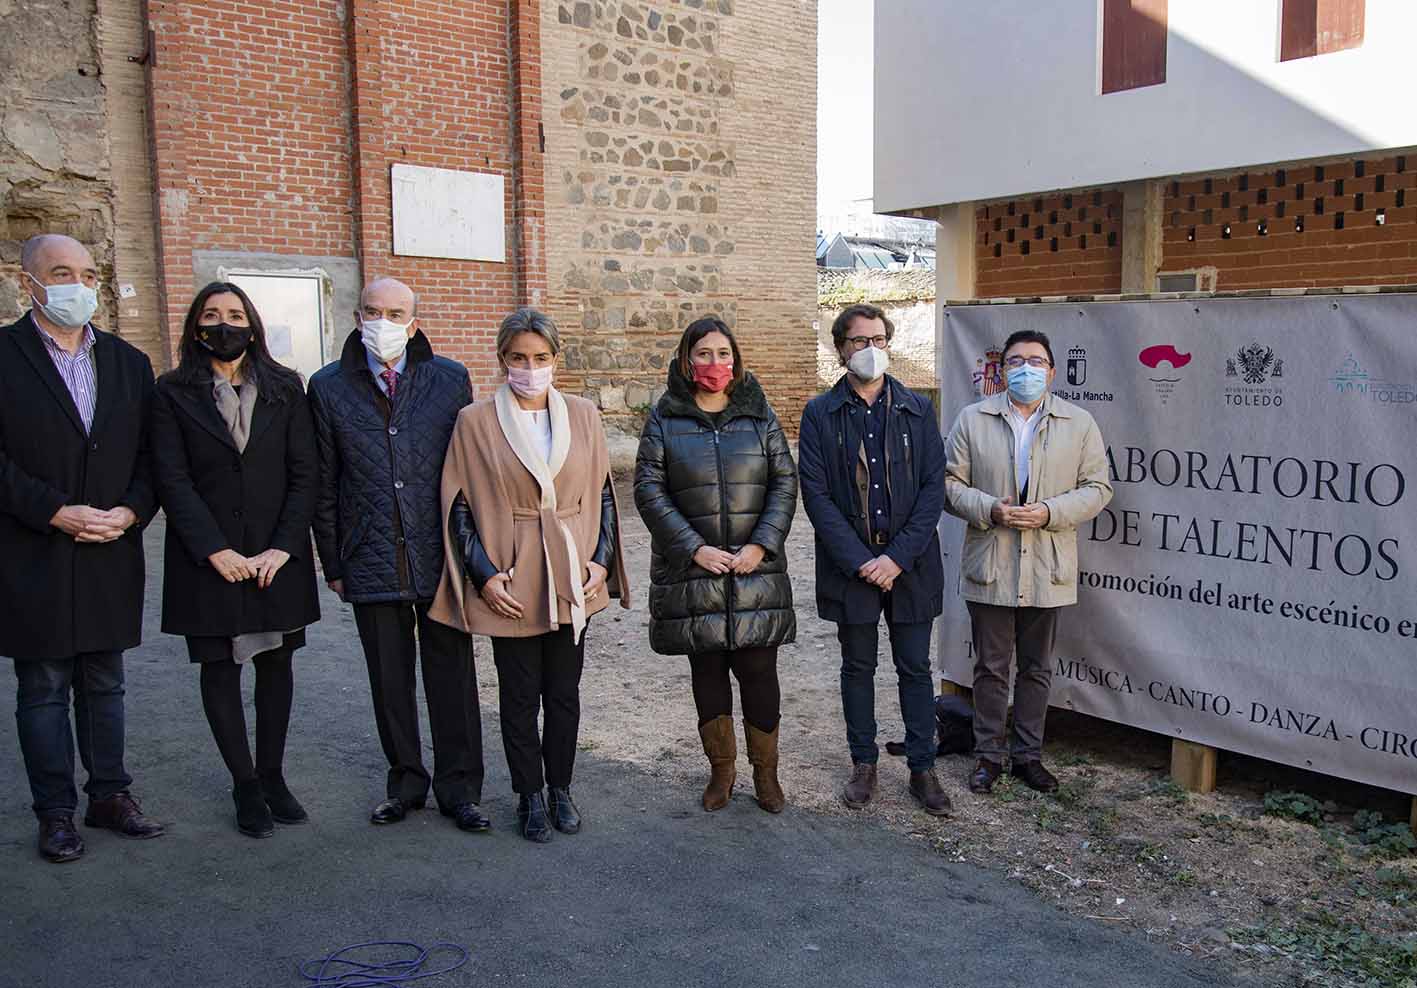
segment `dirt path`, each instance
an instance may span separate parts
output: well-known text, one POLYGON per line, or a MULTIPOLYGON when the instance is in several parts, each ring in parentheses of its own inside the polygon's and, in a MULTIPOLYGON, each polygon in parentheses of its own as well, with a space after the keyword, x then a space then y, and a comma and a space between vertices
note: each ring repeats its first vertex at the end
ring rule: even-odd
MULTIPOLYGON (((1417 977, 1417 859, 1376 857, 1342 836, 1356 809, 1380 810, 1391 820, 1406 820, 1406 798, 1247 758, 1221 755, 1222 791, 1203 796, 1188 794, 1169 782, 1169 739, 1062 711, 1050 713, 1047 758, 1064 784, 1057 797, 1042 797, 1005 779, 993 797, 976 797, 964 783, 973 760, 961 755, 940 760, 937 771, 956 808, 952 820, 938 821, 919 811, 907 793, 904 760, 882 757, 880 798, 862 815, 843 807, 836 795, 850 769, 839 692, 839 653, 833 626, 815 617, 811 524, 800 509, 789 541, 799 628, 798 642, 779 653, 783 693, 782 780, 791 803, 828 816, 864 816, 931 845, 950 861, 975 863, 999 870, 1058 907, 1111 929, 1126 928, 1184 955, 1233 960, 1264 981, 1340 985, 1401 984, 1370 973, 1340 941, 1362 927, 1380 941, 1354 945, 1357 952, 1398 958, 1391 970, 1417 977), (1266 790, 1303 790, 1327 805, 1323 828, 1263 814, 1266 790)), ((697 734, 686 659, 654 656, 646 646, 648 534, 629 509, 625 536, 638 597, 634 611, 619 611, 592 631, 593 668, 584 687, 583 747, 684 787, 702 787, 706 766, 697 734)), ((891 660, 883 650, 875 693, 882 742, 903 737, 891 660)), ((750 770, 740 750, 740 779, 750 770)), ((626 489, 620 504, 633 504, 626 489)))

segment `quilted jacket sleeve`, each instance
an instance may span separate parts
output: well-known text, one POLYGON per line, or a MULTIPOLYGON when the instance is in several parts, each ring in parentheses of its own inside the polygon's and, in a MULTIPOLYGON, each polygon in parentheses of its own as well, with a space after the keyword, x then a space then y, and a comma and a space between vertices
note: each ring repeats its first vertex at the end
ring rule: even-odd
POLYGON ((674 503, 667 481, 666 444, 660 416, 656 408, 647 419, 642 433, 635 466, 634 495, 636 506, 652 537, 668 558, 683 560, 686 566, 696 551, 706 543, 674 503))
POLYGON ((338 488, 341 466, 339 453, 330 413, 324 397, 321 381, 312 381, 309 391, 310 410, 313 423, 318 467, 314 504, 313 527, 317 549, 326 581, 334 581, 343 578, 343 569, 338 550, 338 488))
POLYGON ((769 558, 774 558, 782 554, 796 512, 798 489, 797 468, 778 418, 774 414, 769 421, 764 444, 768 462, 769 473, 768 486, 764 507, 749 541, 762 546, 769 558))

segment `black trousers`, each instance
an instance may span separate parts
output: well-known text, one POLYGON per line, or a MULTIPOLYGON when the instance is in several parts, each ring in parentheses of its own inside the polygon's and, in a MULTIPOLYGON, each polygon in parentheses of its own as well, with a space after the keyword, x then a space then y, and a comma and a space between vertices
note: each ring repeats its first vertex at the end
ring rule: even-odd
POLYGON ((527 638, 492 638, 493 652, 499 679, 500 720, 505 751, 514 791, 520 795, 534 794, 545 786, 568 787, 572 780, 580 717, 579 687, 584 661, 584 634, 580 643, 574 642, 572 627, 564 626, 558 630, 527 638), (538 713, 544 713, 543 731, 538 734, 538 713))
POLYGON ((463 802, 480 802, 483 779, 480 704, 470 636, 428 618, 429 602, 356 604, 352 609, 366 658, 378 734, 388 763, 387 796, 417 803, 426 800, 431 777, 423 765, 417 705, 416 671, 420 657, 434 753, 433 793, 440 807, 448 810, 463 802))
POLYGON ((256 757, 253 763, 248 737, 241 685, 243 666, 230 658, 201 662, 200 689, 203 708, 219 752, 235 782, 244 782, 258 777, 283 778, 283 762, 293 699, 292 649, 285 645, 254 656, 251 661, 255 674, 254 704, 256 715, 256 757))
POLYGON ((774 646, 690 654, 693 693, 700 727, 720 716, 732 716, 733 704, 730 671, 738 681, 744 720, 756 729, 770 733, 777 727, 780 717, 780 689, 776 665, 778 649, 774 646))

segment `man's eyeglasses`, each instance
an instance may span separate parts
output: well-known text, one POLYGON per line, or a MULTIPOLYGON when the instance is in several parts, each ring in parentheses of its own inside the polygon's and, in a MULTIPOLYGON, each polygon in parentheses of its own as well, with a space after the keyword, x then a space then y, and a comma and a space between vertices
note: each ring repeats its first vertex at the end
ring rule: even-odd
POLYGON ((1005 359, 1005 365, 1011 369, 1017 369, 1022 367, 1026 364, 1033 368, 1040 369, 1052 366, 1050 361, 1046 357, 1036 356, 1025 358, 1021 356, 1015 356, 1005 359))
POLYGON ((887 348, 890 338, 882 334, 870 337, 848 337, 845 341, 846 347, 852 351, 861 351, 869 344, 881 349, 887 348))

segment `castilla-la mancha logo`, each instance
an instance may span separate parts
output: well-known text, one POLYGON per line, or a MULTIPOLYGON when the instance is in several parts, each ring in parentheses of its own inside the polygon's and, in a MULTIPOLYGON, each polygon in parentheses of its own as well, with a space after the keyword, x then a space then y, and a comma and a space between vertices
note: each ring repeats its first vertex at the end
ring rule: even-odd
POLYGON ((1080 387, 1086 383, 1087 373, 1087 363, 1085 347, 1074 347, 1069 350, 1066 365, 1066 379, 1069 384, 1075 387, 1080 387))
POLYGON ((1007 386, 1003 374, 1002 350, 995 347, 989 349, 977 360, 972 376, 972 383, 976 398, 988 397, 1004 392, 1007 386))
POLYGON ((1234 357, 1226 359, 1226 378, 1233 382, 1225 388, 1226 405, 1254 408, 1281 407, 1283 403, 1282 382, 1285 363, 1270 346, 1252 342, 1239 348, 1234 357))

